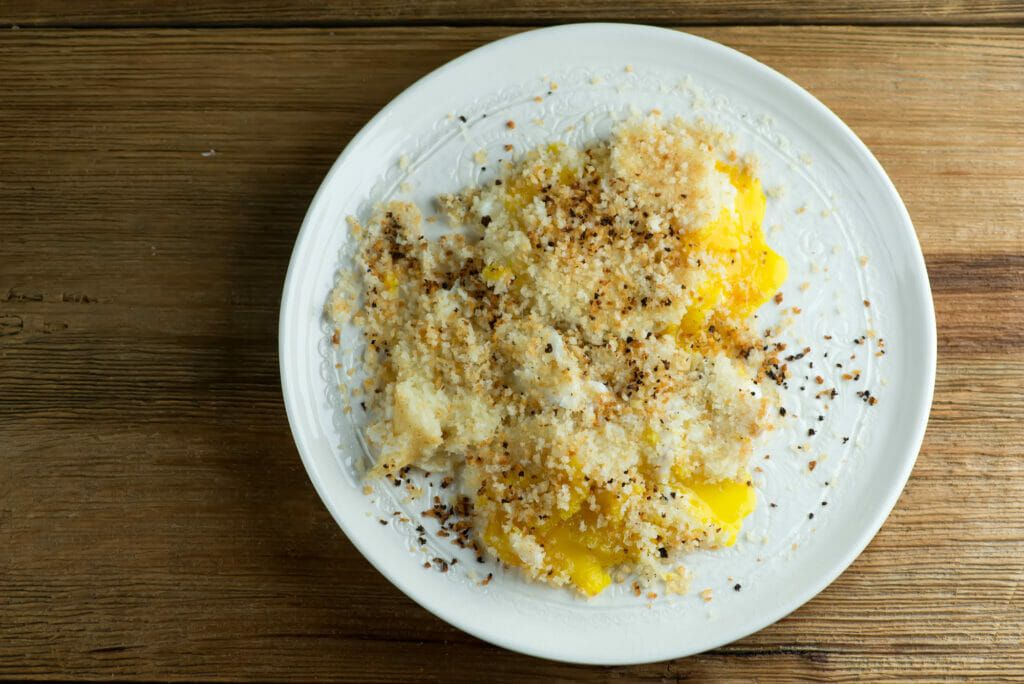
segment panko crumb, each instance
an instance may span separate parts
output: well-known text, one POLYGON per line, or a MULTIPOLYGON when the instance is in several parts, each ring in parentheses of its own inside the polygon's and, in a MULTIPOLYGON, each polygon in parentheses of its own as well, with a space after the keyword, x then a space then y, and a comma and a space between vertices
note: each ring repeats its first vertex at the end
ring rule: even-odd
POLYGON ((674 571, 666 574, 664 579, 665 583, 666 593, 671 594, 684 595, 689 593, 693 576, 693 573, 683 565, 678 565, 674 571))
POLYGON ((675 561, 688 550, 729 546, 738 532, 704 512, 684 482, 752 484, 746 471, 755 446, 778 414, 773 385, 783 382, 767 344, 742 319, 715 308, 683 338, 678 329, 703 302, 702 284, 725 269, 693 237, 736 203, 737 190, 720 166, 735 141, 722 130, 651 117, 631 119, 616 127, 612 139, 579 149, 554 143, 503 166, 499 177, 481 186, 438 197, 439 209, 465 233, 427 240, 419 207, 397 201, 378 207, 364 226, 351 218, 352 233, 359 236, 358 270, 342 275, 327 301, 327 317, 339 325, 350 320, 363 328, 365 385, 355 389, 371 421, 364 434, 378 461, 368 476, 392 479, 409 467, 452 474, 464 517, 472 523, 473 541, 534 579, 558 586, 582 583, 552 551, 570 531, 549 521, 569 520, 612 544, 614 561, 606 564, 637 575, 645 586, 662 578, 669 593, 689 592, 690 573, 675 561), (361 298, 362 310, 352 319, 353 292, 361 298))

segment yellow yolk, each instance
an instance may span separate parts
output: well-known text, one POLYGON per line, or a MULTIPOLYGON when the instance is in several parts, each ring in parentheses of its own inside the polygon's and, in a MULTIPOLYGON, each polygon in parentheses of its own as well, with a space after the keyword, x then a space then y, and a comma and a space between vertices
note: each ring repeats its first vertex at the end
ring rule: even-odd
POLYGON ((682 487, 692 494, 691 504, 693 516, 703 524, 708 524, 721 529, 728 535, 725 545, 730 546, 734 544, 744 518, 752 512, 756 505, 756 493, 754 488, 746 482, 723 481, 716 483, 710 483, 703 481, 691 480, 683 483, 682 487))
POLYGON ((489 283, 503 283, 507 286, 511 281, 514 273, 509 268, 495 264, 484 267, 481 273, 482 277, 489 283))
MULTIPOLYGON (((718 163, 715 168, 728 175, 737 192, 733 209, 724 208, 717 219, 697 232, 695 241, 709 263, 703 263, 707 276, 699 288, 695 300, 678 325, 669 326, 664 332, 684 338, 701 330, 713 310, 728 317, 745 318, 774 295, 787 276, 787 262, 767 246, 762 228, 766 200, 759 180, 735 166, 718 163)), ((593 489, 577 467, 568 485, 570 496, 567 508, 531 530, 553 569, 591 597, 601 592, 611 581, 609 570, 642 550, 632 542, 628 548, 612 547, 612 540, 627 538, 620 503, 610 490, 593 489), (596 526, 599 515, 605 527, 596 526), (593 500, 585 502, 593 492, 593 500)), ((756 491, 746 481, 709 482, 692 478, 673 468, 674 487, 690 505, 690 513, 699 525, 721 530, 727 547, 734 544, 744 518, 756 508, 756 491)), ((499 520, 492 519, 483 539, 504 562, 525 567, 499 520)), ((532 193, 524 187, 514 187, 507 210, 513 213, 532 200, 532 193)), ((482 275, 490 281, 512 278, 507 267, 487 266, 482 275)), ((653 448, 660 442, 658 434, 648 426, 636 437, 653 448)))
MULTIPOLYGON (((582 498, 576 493, 571 511, 534 530, 535 537, 543 547, 547 560, 555 571, 568 577, 571 583, 590 596, 600 593, 611 581, 609 570, 627 559, 626 549, 612 547, 612 539, 623 538, 623 517, 617 499, 609 491, 600 491, 595 498, 606 525, 605 529, 596 529, 597 513, 588 508, 580 509, 582 498)), ((675 489, 688 500, 691 514, 700 525, 720 529, 725 537, 724 546, 733 546, 744 519, 756 507, 756 491, 746 482, 727 481, 711 483, 691 478, 677 480, 675 489)), ((522 566, 513 545, 499 523, 494 520, 484 535, 484 541, 506 562, 522 566)), ((579 481, 574 483, 574 493, 581 492, 582 474, 579 481)))
MULTIPOLYGON (((510 179, 506 179, 506 194, 505 207, 514 225, 521 211, 532 203, 535 199, 543 194, 538 190, 536 182, 525 176, 521 175, 510 179)), ((556 161, 562 162, 562 152, 568 147, 563 143, 554 142, 547 145, 537 163, 537 171, 556 161)), ((557 174, 558 180, 562 185, 569 185, 578 179, 579 169, 568 166, 561 166, 557 174)))
POLYGON ((398 290, 398 280, 396 274, 388 272, 384 279, 385 291, 392 295, 396 294, 398 290))
POLYGON ((704 266, 707 277, 698 289, 695 300, 684 316, 680 329, 682 335, 692 335, 703 327, 711 311, 718 307, 729 317, 746 318, 769 299, 786 280, 788 269, 784 259, 767 246, 762 228, 765 210, 765 198, 760 181, 737 167, 720 163, 715 166, 720 172, 727 173, 737 192, 733 210, 724 208, 718 218, 697 232, 695 241, 706 253, 704 266))

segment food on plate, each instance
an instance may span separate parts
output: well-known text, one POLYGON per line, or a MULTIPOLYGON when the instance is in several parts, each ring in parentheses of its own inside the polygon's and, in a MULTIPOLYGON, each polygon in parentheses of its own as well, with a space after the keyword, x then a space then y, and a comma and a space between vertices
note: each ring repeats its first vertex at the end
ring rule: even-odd
POLYGON ((754 168, 736 161, 713 131, 652 116, 619 123, 610 139, 577 148, 557 142, 535 150, 516 163, 505 162, 497 178, 438 200, 459 232, 428 240, 419 208, 397 201, 379 207, 364 226, 350 219, 359 247, 356 272, 342 275, 326 308, 337 327, 353 317, 365 339, 366 386, 360 390, 371 421, 365 433, 377 461, 368 476, 396 478, 412 467, 447 474, 465 501, 473 541, 532 579, 597 595, 616 577, 685 586, 684 552, 731 545, 757 501, 748 468, 756 444, 778 414, 772 349, 751 325, 752 314, 777 292, 787 276, 787 262, 767 245, 762 228, 766 199, 754 168))

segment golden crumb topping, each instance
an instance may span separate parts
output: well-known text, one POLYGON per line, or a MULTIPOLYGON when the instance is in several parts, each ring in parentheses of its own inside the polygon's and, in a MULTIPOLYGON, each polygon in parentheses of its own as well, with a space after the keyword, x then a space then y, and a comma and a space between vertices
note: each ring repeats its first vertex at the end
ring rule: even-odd
POLYGON ((404 202, 380 206, 365 226, 352 225, 360 238, 359 273, 341 279, 328 301, 328 316, 342 322, 358 301, 370 378, 364 398, 372 419, 366 436, 379 457, 372 476, 392 475, 409 466, 455 473, 461 494, 471 502, 474 534, 500 560, 522 568, 530 577, 596 594, 609 583, 611 571, 638 572, 643 580, 664 579, 670 588, 689 584, 676 556, 687 549, 730 545, 756 498, 745 471, 756 439, 770 424, 772 395, 762 384, 770 350, 744 320, 779 288, 786 275, 785 262, 764 243, 764 192, 751 170, 728 164, 712 137, 681 122, 633 119, 617 128, 611 139, 578 149, 558 143, 534 151, 487 184, 438 199, 452 221, 464 231, 434 241, 424 238, 420 209, 404 202))

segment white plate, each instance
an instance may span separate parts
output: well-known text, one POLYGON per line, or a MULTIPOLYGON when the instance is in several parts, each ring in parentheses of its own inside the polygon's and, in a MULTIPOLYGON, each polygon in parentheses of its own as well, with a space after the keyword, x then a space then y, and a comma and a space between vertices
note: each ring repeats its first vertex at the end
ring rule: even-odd
POLYGON ((869 151, 833 113, 791 81, 752 59, 713 42, 675 31, 632 25, 592 24, 563 26, 520 34, 477 49, 423 78, 382 110, 346 147, 315 196, 298 237, 285 283, 280 322, 280 355, 284 399, 297 446, 317 491, 349 538, 391 582, 430 611, 463 630, 504 647, 555 660, 599 664, 629 664, 686 656, 741 638, 785 616, 822 590, 856 558, 884 521, 906 482, 923 437, 932 395, 936 346, 934 315, 924 263, 909 217, 893 185, 869 151), (789 364, 796 372, 786 404, 791 419, 756 457, 760 503, 732 549, 694 554, 686 562, 696 575, 690 595, 638 599, 626 585, 614 585, 589 602, 568 592, 530 584, 490 562, 483 566, 430 533, 427 553, 415 549, 421 503, 402 501, 391 486, 377 484, 369 497, 358 474, 366 458, 358 435, 363 415, 355 398, 347 415, 336 384, 358 382, 357 332, 346 329, 339 352, 330 343, 322 306, 350 246, 345 219, 350 213, 365 219, 373 202, 396 197, 412 199, 427 211, 436 193, 456 191, 491 174, 507 143, 520 151, 552 139, 578 143, 609 132, 613 111, 623 117, 631 107, 717 122, 738 136, 738 153, 756 152, 763 160, 761 176, 766 188, 787 188, 783 196, 769 200, 766 225, 782 224, 768 239, 791 264, 782 307, 769 303, 758 313, 766 327, 791 305, 803 309, 785 335, 792 351, 811 346, 809 357, 789 364), (422 566, 434 556, 460 561, 445 574, 422 566), (826 412, 814 392, 835 386, 841 390, 826 412), (853 343, 871 329, 886 340, 883 357, 876 337, 853 343), (879 400, 872 406, 854 393, 866 389, 879 400), (861 370, 859 381, 842 380, 842 372, 861 370), (490 163, 472 161, 485 148, 490 163), (479 582, 490 571, 495 579, 484 587, 479 582), (698 593, 710 587, 710 603, 698 593))

